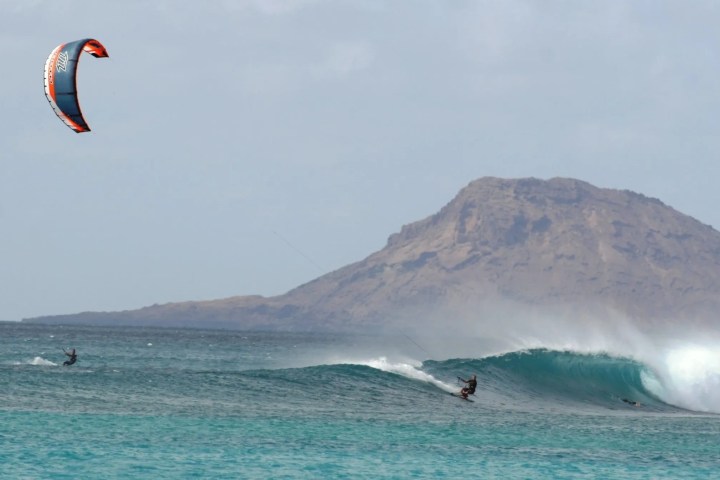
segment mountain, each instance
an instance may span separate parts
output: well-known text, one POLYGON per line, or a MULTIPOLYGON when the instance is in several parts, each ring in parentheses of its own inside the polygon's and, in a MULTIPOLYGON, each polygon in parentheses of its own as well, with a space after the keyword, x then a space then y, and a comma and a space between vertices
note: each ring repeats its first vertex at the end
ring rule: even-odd
POLYGON ((385 327, 389 325, 412 325, 413 320, 446 321, 453 315, 471 316, 498 305, 511 305, 532 310, 550 309, 578 312, 614 312, 646 324, 673 319, 693 320, 710 318, 720 307, 720 232, 656 200, 633 192, 599 188, 575 179, 555 178, 549 180, 481 178, 464 187, 450 203, 428 218, 403 226, 400 232, 391 235, 383 249, 358 262, 339 269, 276 297, 243 296, 211 301, 166 304, 119 312, 95 312, 25 319, 30 322, 51 323, 117 324, 296 330, 353 330, 385 327))

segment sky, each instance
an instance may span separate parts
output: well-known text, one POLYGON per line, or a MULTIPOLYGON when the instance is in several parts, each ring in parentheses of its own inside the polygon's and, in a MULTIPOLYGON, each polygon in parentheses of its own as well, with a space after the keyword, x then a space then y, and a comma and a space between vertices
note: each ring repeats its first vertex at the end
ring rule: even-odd
POLYGON ((599 187, 630 190, 655 198, 704 223, 719 229, 720 113, 720 4, 714 1, 394 0, 158 0, 152 1, 0 0, 0 84, 3 94, 0 122, 0 320, 89 311, 115 311, 179 301, 218 299, 238 295, 277 295, 380 250, 400 227, 436 213, 470 182, 481 177, 574 177, 599 187), (79 101, 92 133, 75 134, 56 117, 43 94, 43 71, 46 58, 58 44, 94 37, 107 47, 109 59, 81 58, 78 74, 79 101))

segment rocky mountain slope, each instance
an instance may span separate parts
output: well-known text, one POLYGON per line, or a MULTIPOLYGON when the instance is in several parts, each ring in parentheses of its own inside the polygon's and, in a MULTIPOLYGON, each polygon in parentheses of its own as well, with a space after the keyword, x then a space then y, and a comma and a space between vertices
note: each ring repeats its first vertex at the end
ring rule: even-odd
POLYGON ((275 297, 244 296, 205 302, 174 303, 121 312, 93 312, 25 320, 46 323, 85 323, 309 330, 326 329, 365 329, 421 319, 443 321, 454 312, 472 316, 472 312, 494 304, 512 304, 532 309, 557 308, 579 311, 613 311, 642 322, 676 319, 710 318, 720 307, 720 232, 670 208, 658 200, 632 192, 598 188, 580 180, 556 178, 550 180, 482 178, 472 182, 435 215, 402 227, 401 231, 390 236, 386 247, 370 256, 275 297))

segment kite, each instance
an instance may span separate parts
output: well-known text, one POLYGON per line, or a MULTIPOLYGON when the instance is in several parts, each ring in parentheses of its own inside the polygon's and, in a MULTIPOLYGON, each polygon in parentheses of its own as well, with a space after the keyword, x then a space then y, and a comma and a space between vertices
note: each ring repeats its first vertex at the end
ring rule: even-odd
POLYGON ((83 51, 88 53, 97 58, 109 57, 106 49, 100 42, 94 39, 83 39, 60 45, 54 49, 46 61, 44 75, 45 94, 56 115, 69 127, 77 133, 88 132, 90 129, 82 114, 78 100, 76 76, 79 58, 83 51))

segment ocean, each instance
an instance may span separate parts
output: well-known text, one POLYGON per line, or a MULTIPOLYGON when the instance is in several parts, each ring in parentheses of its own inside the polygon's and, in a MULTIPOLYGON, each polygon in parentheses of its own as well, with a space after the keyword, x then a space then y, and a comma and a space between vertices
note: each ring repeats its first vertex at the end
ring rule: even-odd
POLYGON ((613 479, 720 478, 720 358, 718 347, 683 342, 645 357, 636 351, 623 352, 537 345, 532 348, 496 350, 479 341, 476 353, 454 356, 451 351, 440 352, 432 338, 407 334, 391 336, 245 332, 212 330, 38 325, 0 322, 0 478, 5 479, 289 479, 364 478, 368 479, 443 478, 523 479, 602 478, 613 479), (477 374, 478 388, 470 403, 452 395, 471 374, 477 374), (65 368, 63 349, 77 348, 78 362, 65 368))

